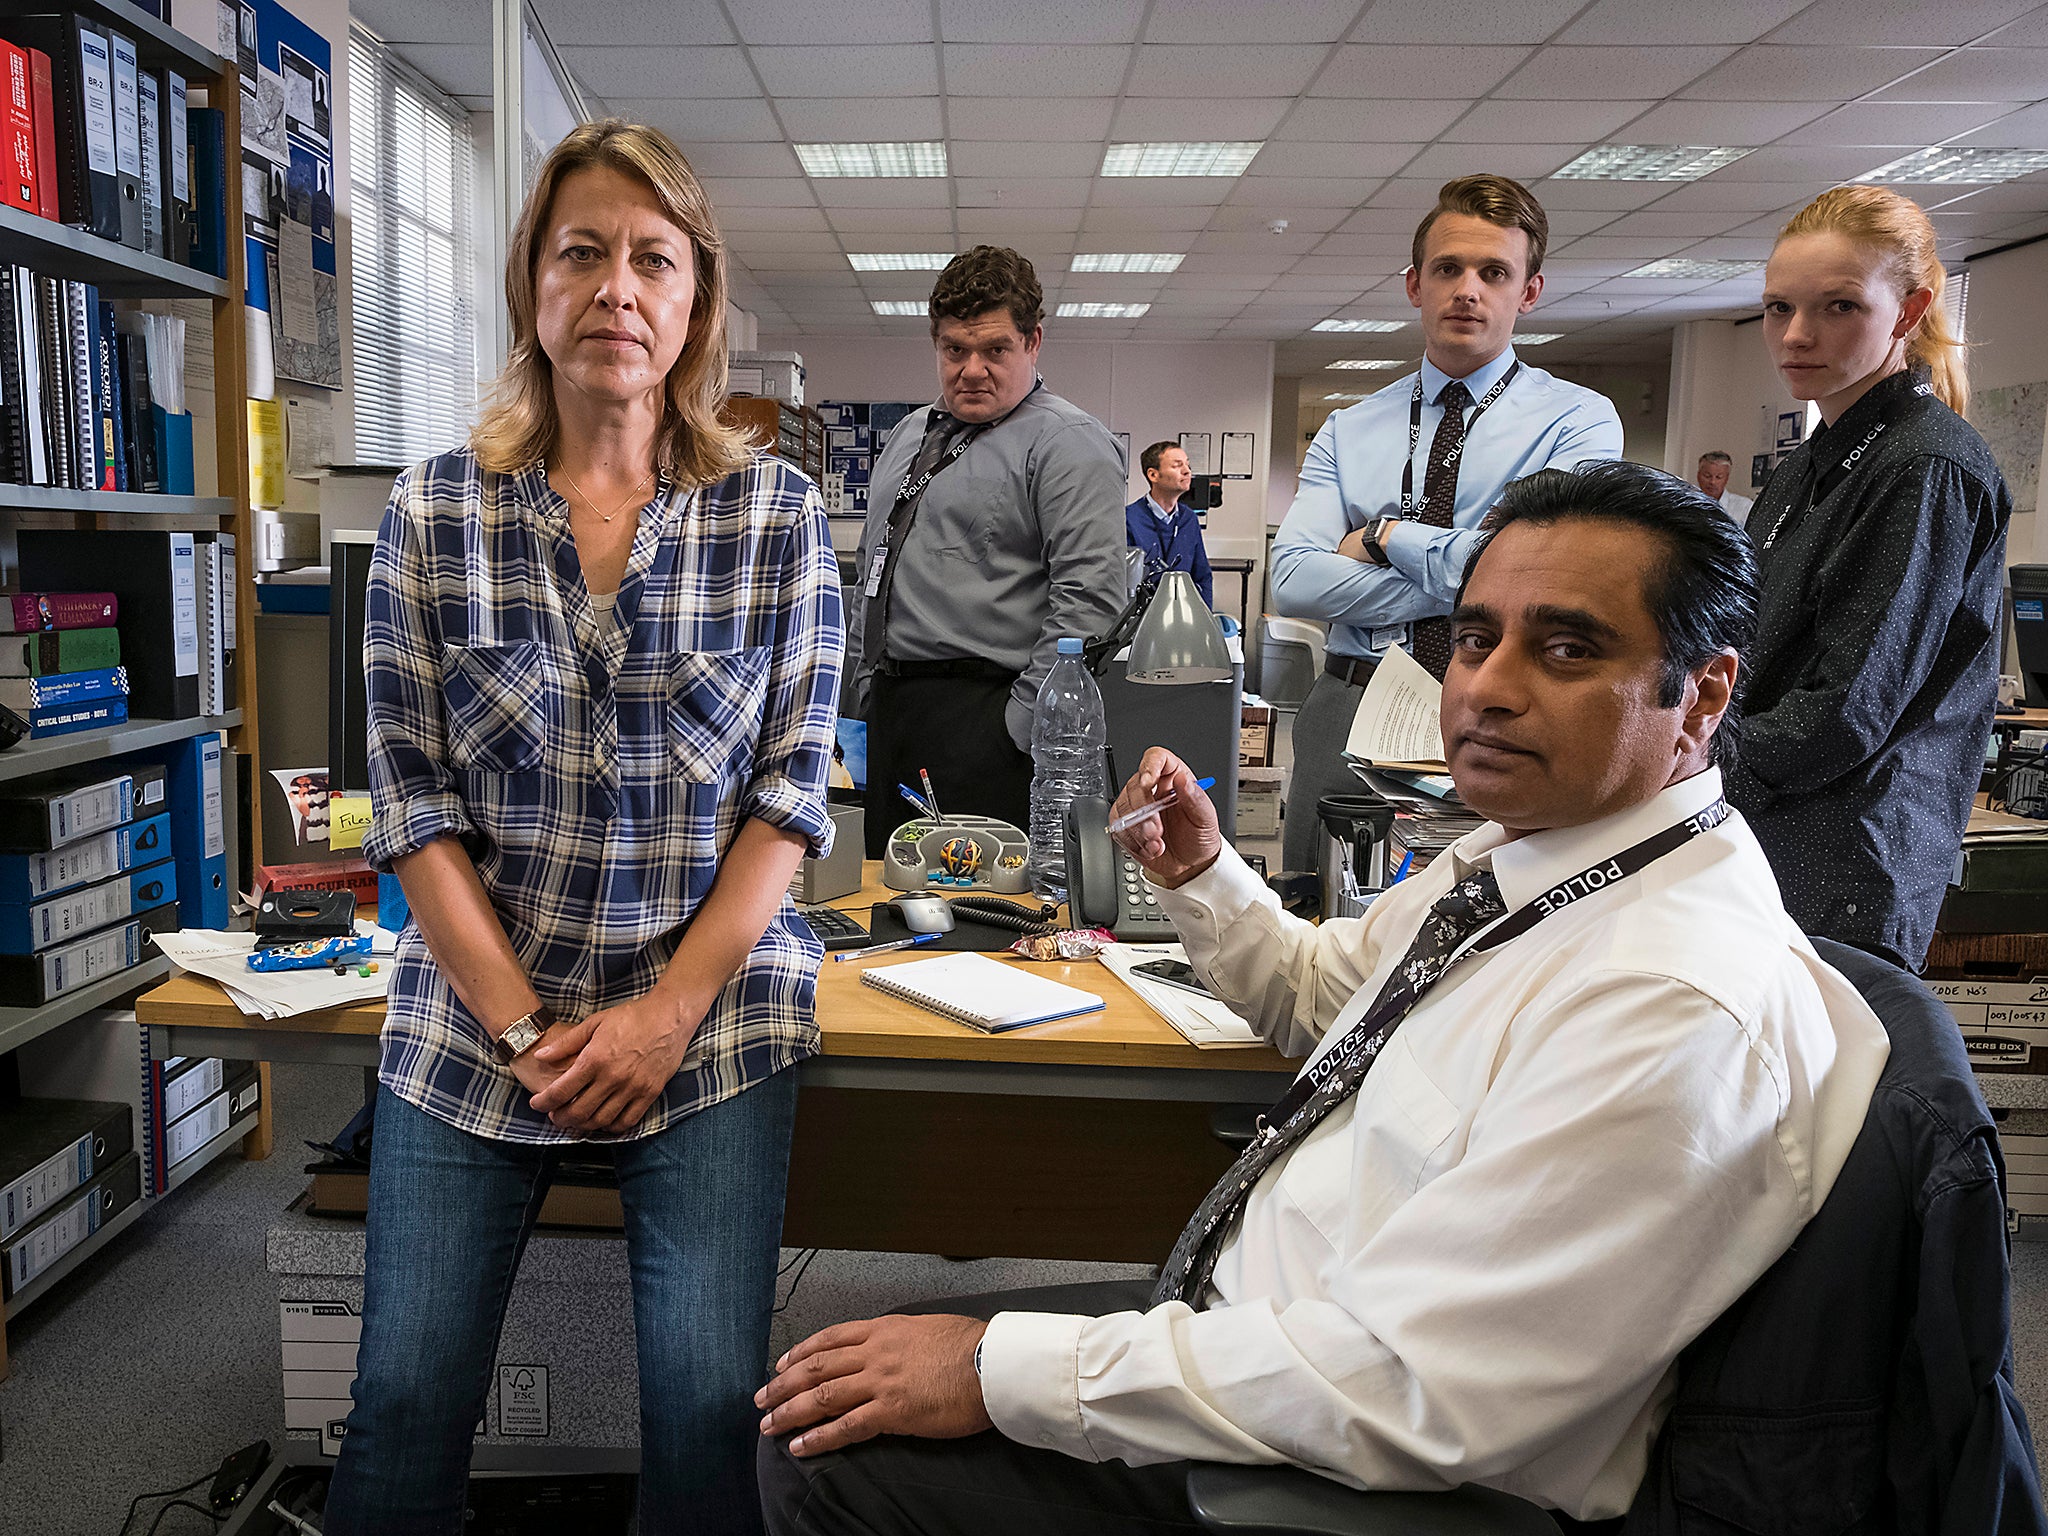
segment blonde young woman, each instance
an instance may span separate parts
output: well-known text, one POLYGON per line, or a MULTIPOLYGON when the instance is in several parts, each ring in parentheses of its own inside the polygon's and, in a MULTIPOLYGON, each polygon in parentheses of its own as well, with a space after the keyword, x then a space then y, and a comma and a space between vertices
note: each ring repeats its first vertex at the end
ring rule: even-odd
POLYGON ((1773 474, 1747 519, 1763 572, 1758 634, 1749 662, 1741 743, 1726 786, 1769 854, 1790 914, 1809 932, 1855 945, 1916 969, 1922 965, 1980 772, 1996 687, 1998 618, 2011 499, 1984 440, 1961 418, 1968 396, 1963 350, 1940 307, 1945 277, 1927 215, 1909 199, 1879 187, 1831 189, 1798 214, 1782 231, 1764 275, 1764 340, 1792 397, 1817 404, 1824 425, 1773 474))
POLYGON ((506 372, 468 447, 416 466, 396 486, 372 566, 366 646, 374 823, 367 856, 401 878, 412 907, 392 979, 376 1111, 363 1333, 349 1429, 323 1521, 329 1534, 460 1531, 472 1430, 486 1411, 494 1347, 522 1251, 564 1143, 602 1138, 616 1161, 632 1273, 640 1378, 642 1532, 755 1530, 752 1393, 763 1376, 798 1061, 817 1050, 812 994, 819 948, 785 898, 797 862, 829 842, 825 802, 841 647, 837 570, 816 488, 717 423, 725 381, 726 257, 705 195, 677 147, 652 129, 608 122, 580 127, 551 152, 514 232, 505 280, 514 340, 506 372))

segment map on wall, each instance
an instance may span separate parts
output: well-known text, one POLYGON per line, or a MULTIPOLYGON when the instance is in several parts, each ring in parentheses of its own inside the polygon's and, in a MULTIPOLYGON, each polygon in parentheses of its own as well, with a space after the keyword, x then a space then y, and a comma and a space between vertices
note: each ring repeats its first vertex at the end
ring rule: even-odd
POLYGON ((1969 420, 1988 445, 2006 481, 2016 513, 2033 512, 2037 507, 2044 433, 2048 431, 2048 381, 1977 391, 1970 399, 1969 420))

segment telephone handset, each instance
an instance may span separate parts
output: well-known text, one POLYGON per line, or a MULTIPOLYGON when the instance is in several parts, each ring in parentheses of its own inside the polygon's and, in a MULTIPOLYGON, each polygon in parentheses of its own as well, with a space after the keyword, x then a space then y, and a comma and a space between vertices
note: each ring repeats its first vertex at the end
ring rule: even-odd
POLYGON ((1171 943, 1178 934, 1145 885, 1136 862, 1110 838, 1105 829, 1109 819, 1109 803, 1100 796, 1080 796, 1071 801, 1065 819, 1065 848, 1070 918, 1076 927, 1107 927, 1119 941, 1131 943, 1171 943))

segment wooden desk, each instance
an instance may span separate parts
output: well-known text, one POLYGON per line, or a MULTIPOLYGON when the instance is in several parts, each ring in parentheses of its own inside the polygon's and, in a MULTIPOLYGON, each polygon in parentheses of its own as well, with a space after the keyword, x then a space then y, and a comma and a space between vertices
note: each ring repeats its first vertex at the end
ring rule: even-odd
MULTIPOLYGON (((1210 1109, 1222 1103, 1270 1103, 1286 1090, 1295 1065, 1269 1049, 1196 1050, 1098 963, 1034 965, 1032 970, 1103 995, 1105 1012, 996 1037, 981 1034, 859 983, 861 970, 916 958, 905 954, 856 964, 823 963, 816 1000, 824 1052, 803 1065, 785 1228, 787 1246, 943 1253, 955 1257, 1005 1256, 1158 1262, 1186 1218, 1231 1159, 1208 1131, 1210 1109)), ((358 1005, 274 1022, 244 1016, 209 980, 181 973, 136 1001, 158 1053, 375 1067, 383 1006, 358 1005)), ((852 911, 887 897, 870 862, 868 887, 836 904, 852 911)))

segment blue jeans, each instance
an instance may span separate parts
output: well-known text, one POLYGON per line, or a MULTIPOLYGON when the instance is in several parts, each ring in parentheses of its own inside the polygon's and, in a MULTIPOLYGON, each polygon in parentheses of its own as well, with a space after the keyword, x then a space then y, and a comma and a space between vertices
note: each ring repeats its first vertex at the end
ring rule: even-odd
MULTIPOLYGON (((370 1186, 363 1327, 350 1418, 322 1523, 329 1536, 453 1536, 461 1531, 474 1427, 485 1409, 501 1325, 521 1255, 560 1155, 552 1148, 481 1138, 448 1125, 379 1088, 370 1186)), ((634 1298, 641 1418, 640 1532, 757 1532, 761 1527, 754 1469, 758 1416, 751 1399, 764 1377, 798 1075, 793 1068, 647 1138, 615 1146, 634 1298)))

